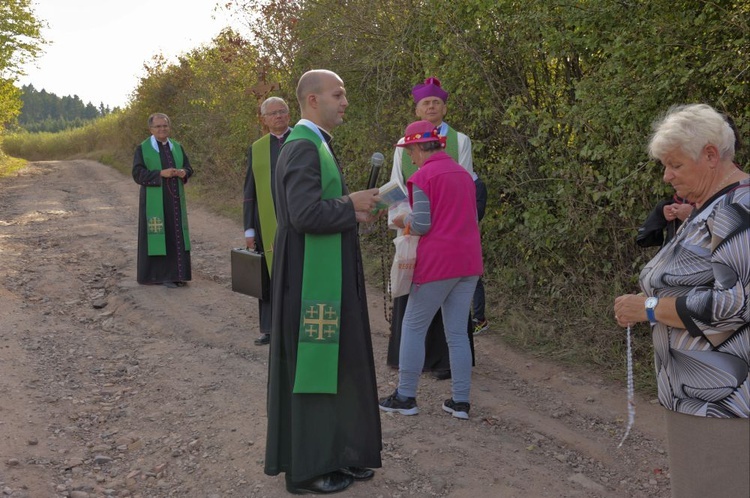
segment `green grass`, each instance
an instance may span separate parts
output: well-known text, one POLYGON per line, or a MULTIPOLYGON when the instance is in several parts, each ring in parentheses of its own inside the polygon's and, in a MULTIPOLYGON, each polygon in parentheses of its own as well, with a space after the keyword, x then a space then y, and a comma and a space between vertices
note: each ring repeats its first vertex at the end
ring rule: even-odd
POLYGON ((0 151, 0 178, 15 176, 22 168, 26 166, 27 161, 23 159, 15 158, 8 156, 4 154, 0 151))

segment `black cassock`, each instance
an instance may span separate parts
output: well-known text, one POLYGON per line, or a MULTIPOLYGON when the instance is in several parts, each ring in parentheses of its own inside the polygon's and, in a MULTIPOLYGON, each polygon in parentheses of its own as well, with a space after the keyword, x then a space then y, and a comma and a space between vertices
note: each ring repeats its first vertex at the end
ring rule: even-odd
MULTIPOLYGON (((149 171, 144 162, 141 146, 135 148, 132 176, 140 186, 138 230, 137 282, 141 284, 157 284, 167 282, 182 282, 191 280, 191 267, 190 252, 185 250, 182 226, 182 213, 178 182, 186 182, 194 173, 183 147, 183 167, 187 174, 184 180, 177 177, 169 178, 162 178, 159 171, 149 171), (159 186, 163 189, 164 225, 166 241, 166 256, 148 256, 146 212, 146 186, 159 186)), ((169 146, 157 141, 163 170, 175 166, 169 146)))
POLYGON ((317 148, 308 140, 297 140, 283 145, 276 169, 276 196, 277 228, 272 276, 273 318, 270 347, 268 387, 268 425, 265 466, 265 474, 276 475, 284 471, 293 482, 302 481, 348 466, 377 468, 381 466, 381 430, 374 362, 357 224, 353 207, 348 199, 321 200, 320 166, 317 148), (299 334, 303 260, 305 233, 326 234, 339 232, 342 239, 342 292, 337 394, 292 394, 299 334))

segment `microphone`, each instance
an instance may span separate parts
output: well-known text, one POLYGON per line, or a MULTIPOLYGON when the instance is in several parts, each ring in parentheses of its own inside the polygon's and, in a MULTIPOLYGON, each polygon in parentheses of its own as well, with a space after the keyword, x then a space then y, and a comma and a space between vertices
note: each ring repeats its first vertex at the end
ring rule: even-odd
POLYGON ((379 152, 375 152, 372 156, 370 160, 371 164, 371 169, 367 188, 370 189, 377 187, 379 173, 382 166, 384 162, 384 158, 383 154, 379 152))

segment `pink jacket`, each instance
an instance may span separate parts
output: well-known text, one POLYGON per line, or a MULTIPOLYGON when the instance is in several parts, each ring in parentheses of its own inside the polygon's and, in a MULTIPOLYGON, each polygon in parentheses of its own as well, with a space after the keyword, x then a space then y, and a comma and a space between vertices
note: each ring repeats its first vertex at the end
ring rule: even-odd
POLYGON ((413 203, 413 185, 417 185, 426 195, 430 201, 431 227, 427 233, 421 236, 417 250, 417 258, 413 280, 415 284, 467 276, 478 276, 483 274, 482 251, 476 209, 476 188, 471 176, 465 169, 444 152, 440 151, 432 155, 407 181, 410 203, 413 203))

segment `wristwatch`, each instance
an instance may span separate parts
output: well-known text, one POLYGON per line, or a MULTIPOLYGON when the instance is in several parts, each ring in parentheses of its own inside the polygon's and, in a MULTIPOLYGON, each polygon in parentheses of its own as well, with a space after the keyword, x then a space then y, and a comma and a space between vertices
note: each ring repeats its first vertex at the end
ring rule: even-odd
POLYGON ((649 297, 645 302, 645 307, 648 320, 652 326, 657 324, 654 308, 658 305, 659 299, 656 297, 649 297))

